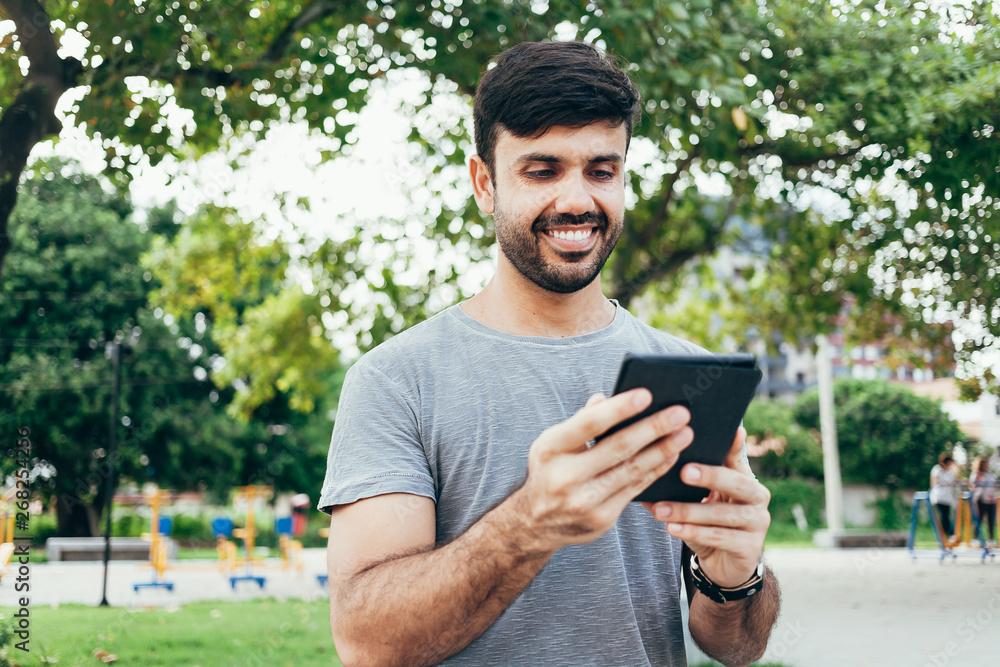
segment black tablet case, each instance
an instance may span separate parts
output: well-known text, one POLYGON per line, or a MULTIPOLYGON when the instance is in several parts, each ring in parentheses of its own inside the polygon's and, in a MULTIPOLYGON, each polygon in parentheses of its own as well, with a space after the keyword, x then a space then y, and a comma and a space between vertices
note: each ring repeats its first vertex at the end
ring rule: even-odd
POLYGON ((706 488, 689 486, 680 480, 680 471, 688 461, 721 466, 730 449, 737 430, 762 376, 753 354, 680 356, 666 355, 629 355, 624 359, 615 388, 614 394, 645 386, 654 395, 651 405, 639 415, 624 421, 604 434, 602 438, 666 407, 679 404, 688 408, 691 413, 690 425, 694 433, 694 441, 680 453, 678 462, 669 471, 640 494, 634 500, 653 502, 665 500, 688 502, 698 502, 710 493, 706 488))

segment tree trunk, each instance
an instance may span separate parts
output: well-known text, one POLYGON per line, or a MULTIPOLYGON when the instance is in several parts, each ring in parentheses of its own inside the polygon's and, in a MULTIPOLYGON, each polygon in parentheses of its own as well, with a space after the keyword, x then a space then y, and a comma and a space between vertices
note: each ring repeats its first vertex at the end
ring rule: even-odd
POLYGON ((100 509, 78 497, 67 494, 61 494, 57 499, 56 508, 58 535, 62 537, 93 537, 102 535, 99 528, 100 509))
POLYGON ((15 25, 15 31, 22 53, 29 59, 29 70, 14 101, 0 115, 0 280, 6 255, 11 246, 8 230, 8 222, 17 200, 17 188, 32 148, 47 136, 60 133, 61 125, 54 112, 60 95, 76 85, 84 67, 76 58, 60 58, 49 25, 49 19, 42 4, 37 0, 0 0, 0 5, 15 25))

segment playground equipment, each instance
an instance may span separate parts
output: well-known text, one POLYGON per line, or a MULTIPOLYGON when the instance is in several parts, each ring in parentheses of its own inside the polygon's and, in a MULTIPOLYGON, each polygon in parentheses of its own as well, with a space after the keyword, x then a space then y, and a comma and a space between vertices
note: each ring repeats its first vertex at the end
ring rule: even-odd
POLYGON ((229 576, 231 587, 235 590, 237 581, 255 581, 262 590, 267 578, 252 573, 254 565, 263 565, 264 561, 253 557, 256 532, 254 521, 254 507, 256 498, 271 499, 274 490, 269 486, 256 485, 237 487, 236 499, 244 498, 247 504, 246 522, 243 529, 232 529, 232 535, 243 541, 245 557, 241 558, 237 557, 233 562, 233 571, 242 565, 245 573, 241 575, 233 575, 229 576))
POLYGON ((967 493, 963 493, 958 502, 954 522, 955 531, 954 538, 946 541, 947 548, 953 548, 960 545, 969 546, 972 538, 971 515, 971 504, 969 500, 971 494, 967 493))
POLYGON ((151 587, 163 587, 169 591, 173 590, 174 583, 163 580, 163 575, 167 568, 168 545, 165 538, 169 536, 172 530, 172 517, 160 516, 160 504, 170 499, 169 491, 161 490, 157 488, 146 494, 147 502, 151 509, 150 532, 142 534, 142 538, 150 542, 150 564, 153 569, 153 577, 151 581, 133 584, 133 589, 137 594, 140 588, 151 587))
MULTIPOLYGON (((222 572, 234 572, 243 566, 243 574, 230 576, 230 584, 234 590, 238 581, 253 581, 263 588, 267 578, 253 572, 255 567, 264 568, 270 566, 264 559, 253 557, 257 533, 255 511, 256 500, 262 499, 267 500, 274 496, 272 486, 250 485, 236 488, 235 500, 240 503, 245 502, 247 508, 244 528, 235 528, 233 520, 227 517, 218 517, 213 520, 212 528, 217 540, 218 566, 222 572), (236 545, 235 539, 242 541, 242 556, 236 545)), ((294 538, 296 525, 293 505, 293 515, 276 518, 274 523, 283 570, 291 568, 301 572, 304 567, 302 560, 302 543, 294 538)))
POLYGON ((983 564, 988 556, 992 561, 996 557, 983 538, 981 522, 975 521, 975 533, 981 545, 981 550, 970 547, 973 532, 971 518, 971 493, 963 492, 960 497, 956 513, 956 538, 953 542, 944 535, 940 520, 931 503, 928 492, 915 492, 907 547, 912 559, 924 556, 938 557, 941 564, 948 556, 955 560, 958 556, 979 555, 983 564), (939 553, 923 554, 915 550, 915 537, 921 504, 925 506, 939 546, 939 553), (971 548, 966 551, 956 551, 955 548, 961 545, 971 548))
POLYGON ((279 545, 282 561, 282 569, 287 569, 292 567, 301 572, 303 568, 301 556, 303 547, 301 542, 292 538, 293 518, 290 516, 275 519, 275 530, 278 535, 279 541, 279 545))
POLYGON ((216 539, 217 550, 219 562, 218 566, 220 571, 227 572, 234 570, 236 567, 237 555, 237 548, 235 544, 231 539, 234 529, 233 521, 227 517, 216 517, 212 522, 212 529, 216 539))
POLYGON ((10 489, 0 497, 0 580, 2 580, 15 549, 14 540, 15 515, 14 511, 8 509, 8 504, 16 494, 17 486, 10 489))

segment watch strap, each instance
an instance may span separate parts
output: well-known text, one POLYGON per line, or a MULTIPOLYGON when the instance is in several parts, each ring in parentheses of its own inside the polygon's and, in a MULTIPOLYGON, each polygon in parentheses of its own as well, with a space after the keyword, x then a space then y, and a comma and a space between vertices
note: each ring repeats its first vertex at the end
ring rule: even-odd
POLYGON ((753 574, 746 582, 737 587, 729 588, 719 586, 709 579, 701 567, 696 555, 692 554, 690 559, 689 568, 692 580, 700 592, 710 599, 720 604, 749 598, 763 589, 765 568, 762 554, 753 574))

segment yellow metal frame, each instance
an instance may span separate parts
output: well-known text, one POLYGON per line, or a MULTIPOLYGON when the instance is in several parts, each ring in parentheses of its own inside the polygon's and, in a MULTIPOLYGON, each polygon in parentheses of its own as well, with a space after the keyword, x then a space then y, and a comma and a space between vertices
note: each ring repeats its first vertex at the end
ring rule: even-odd
POLYGON ((150 565, 155 571, 157 580, 161 578, 169 566, 167 565, 168 550, 166 542, 159 528, 160 508, 161 502, 169 502, 171 495, 169 491, 162 490, 157 488, 153 493, 146 494, 147 502, 151 509, 150 532, 141 534, 142 539, 150 542, 150 565))
POLYGON ((233 562, 233 570, 242 564, 249 569, 255 564, 260 565, 264 563, 263 559, 255 559, 253 556, 257 531, 255 525, 254 502, 258 497, 268 501, 273 495, 273 488, 269 486, 257 485, 249 485, 236 488, 237 498, 246 497, 247 509, 244 528, 233 529, 233 537, 243 540, 245 556, 241 558, 237 556, 233 562))
POLYGON ((954 522, 954 528, 955 540, 948 540, 949 536, 945 536, 947 548, 952 548, 959 545, 971 546, 971 540, 975 537, 973 527, 971 512, 971 499, 961 494, 958 500, 954 522))
POLYGON ((302 543, 298 540, 293 539, 287 535, 283 534, 279 536, 279 544, 282 561, 282 569, 286 569, 292 567, 301 572, 304 566, 301 557, 303 548, 302 543))
POLYGON ((8 512, 8 504, 15 495, 17 488, 16 486, 10 489, 0 497, 0 582, 6 573, 7 567, 14 552, 15 518, 15 512, 8 512))

